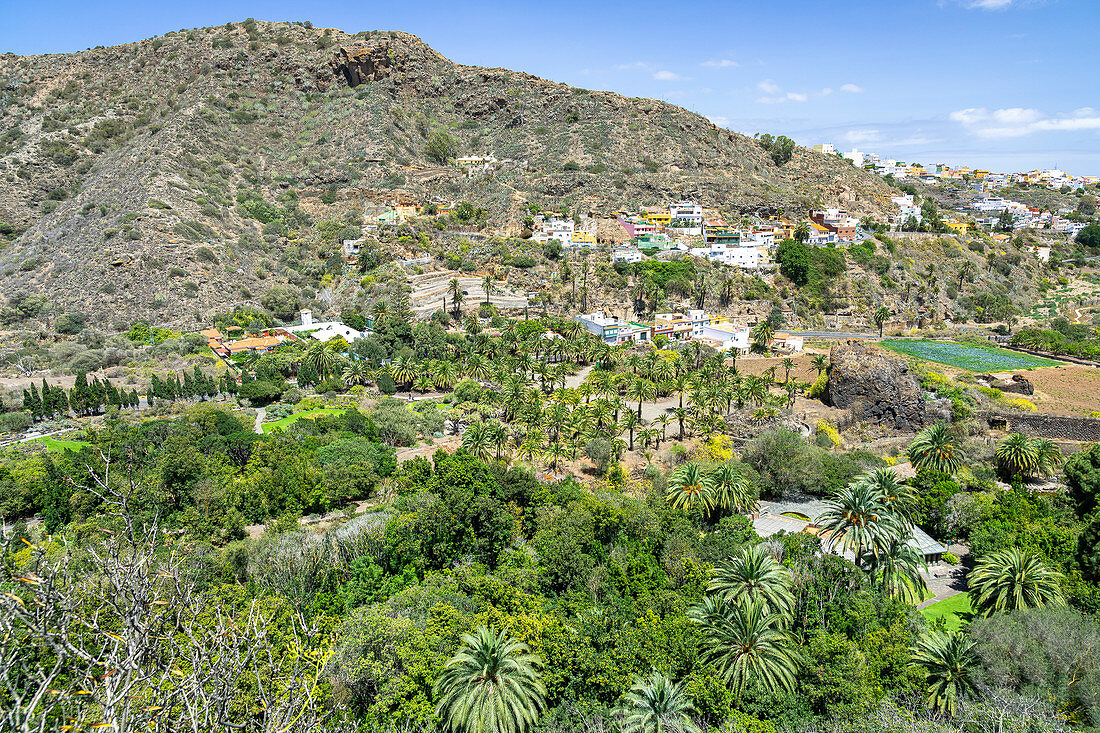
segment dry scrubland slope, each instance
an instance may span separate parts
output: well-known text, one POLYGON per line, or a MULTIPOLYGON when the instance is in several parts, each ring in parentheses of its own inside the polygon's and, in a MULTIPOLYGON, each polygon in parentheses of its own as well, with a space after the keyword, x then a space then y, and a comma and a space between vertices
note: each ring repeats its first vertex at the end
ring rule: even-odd
MULTIPOLYGON (((294 24, 249 23, 176 33, 127 45, 61 55, 0 57, 0 220, 22 233, 0 250, 0 291, 46 291, 61 309, 82 310, 100 325, 122 318, 182 319, 242 299, 288 277, 279 261, 293 245, 274 231, 263 240, 258 222, 240 215, 238 188, 253 188, 274 206, 300 200, 304 211, 326 190, 341 203, 388 196, 398 187, 417 197, 471 198, 489 209, 498 226, 516 226, 523 201, 578 202, 602 211, 688 196, 736 210, 840 203, 861 214, 882 215, 889 199, 886 184, 844 162, 799 148, 789 163, 778 168, 750 138, 721 129, 692 112, 661 102, 573 88, 517 72, 457 65, 405 32, 371 32, 352 35, 294 24), (528 167, 474 182, 425 160, 426 136, 440 127, 448 129, 467 151, 525 160, 528 167), (568 161, 579 163, 581 171, 562 171, 568 161)), ((311 230, 303 225, 300 240, 308 245, 311 230)))

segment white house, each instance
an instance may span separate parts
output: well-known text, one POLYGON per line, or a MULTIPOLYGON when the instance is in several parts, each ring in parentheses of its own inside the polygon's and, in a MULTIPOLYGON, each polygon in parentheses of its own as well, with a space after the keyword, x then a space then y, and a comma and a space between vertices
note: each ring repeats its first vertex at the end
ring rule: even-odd
POLYGON ((352 328, 339 321, 319 322, 313 322, 311 310, 302 309, 301 314, 301 324, 287 327, 284 329, 292 333, 306 332, 310 337, 319 341, 326 342, 338 336, 342 338, 349 343, 366 336, 370 332, 362 332, 352 328))
POLYGON ((635 263, 646 259, 645 255, 636 247, 620 247, 612 251, 612 262, 618 262, 635 263))
POLYGON ((670 218, 669 229, 674 232, 684 235, 701 235, 703 231, 704 214, 701 206, 691 201, 684 201, 669 205, 669 214, 670 218))
POLYGON ((562 219, 552 218, 539 225, 537 230, 532 237, 536 242, 545 243, 552 239, 556 239, 561 243, 564 248, 572 245, 575 226, 571 219, 562 219))
POLYGON ((844 158, 850 160, 857 167, 863 167, 865 154, 855 149, 853 150, 842 154, 844 158))
POLYGON ((728 323, 708 323, 702 329, 701 338, 711 340, 721 345, 722 350, 736 349, 743 352, 750 348, 750 329, 745 326, 741 326, 728 323))
POLYGON ((922 214, 921 207, 915 203, 913 195, 907 194, 905 195, 892 197, 892 202, 899 207, 899 212, 895 218, 895 224, 899 226, 903 224, 911 217, 915 218, 919 224, 922 220, 922 214))

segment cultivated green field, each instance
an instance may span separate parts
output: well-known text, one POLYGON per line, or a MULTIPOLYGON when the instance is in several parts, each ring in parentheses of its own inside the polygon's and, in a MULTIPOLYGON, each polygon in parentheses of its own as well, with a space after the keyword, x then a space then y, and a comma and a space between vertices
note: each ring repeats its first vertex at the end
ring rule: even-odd
POLYGON ((293 414, 275 421, 268 422, 261 425, 261 430, 265 433, 271 432, 277 428, 284 429, 295 422, 300 419, 315 419, 323 415, 328 415, 337 414, 345 412, 346 408, 316 408, 318 409, 308 410, 293 414))
POLYGON ((1059 365, 1057 361, 991 346, 927 340, 887 340, 880 343, 883 347, 894 351, 930 361, 972 371, 987 371, 1016 370, 1059 365))
POLYGON ((32 442, 40 442, 45 446, 48 452, 59 452, 64 450, 69 451, 78 452, 82 449, 91 445, 89 442, 77 440, 61 440, 47 436, 32 442))

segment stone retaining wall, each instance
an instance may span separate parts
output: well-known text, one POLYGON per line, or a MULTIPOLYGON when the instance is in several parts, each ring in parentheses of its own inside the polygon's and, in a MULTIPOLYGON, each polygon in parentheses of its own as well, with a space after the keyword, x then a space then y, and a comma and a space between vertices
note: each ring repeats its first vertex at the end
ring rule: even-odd
POLYGON ((1100 419, 1042 414, 1015 414, 999 413, 991 416, 994 420, 998 419, 1006 421, 1009 430, 1031 436, 1057 440, 1100 442, 1100 419))

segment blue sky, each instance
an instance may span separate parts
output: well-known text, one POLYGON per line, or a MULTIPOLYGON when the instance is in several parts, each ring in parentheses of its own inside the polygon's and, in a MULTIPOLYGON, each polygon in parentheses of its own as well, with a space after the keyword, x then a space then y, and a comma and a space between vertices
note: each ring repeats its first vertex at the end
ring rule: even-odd
POLYGON ((410 31, 456 62, 516 69, 577 86, 663 99, 699 112, 719 124, 744 133, 788 134, 804 145, 828 141, 847 151, 853 147, 896 159, 971 165, 1003 170, 1058 167, 1080 174, 1100 175, 1100 53, 1095 37, 1100 27, 1100 3, 1096 0, 788 0, 784 2, 589 2, 523 3, 422 0, 414 3, 346 2, 188 2, 175 4, 57 0, 47 3, 0 0, 0 52, 30 53, 63 52, 142 39, 168 31, 240 20, 303 20, 348 31, 391 29, 410 31))

